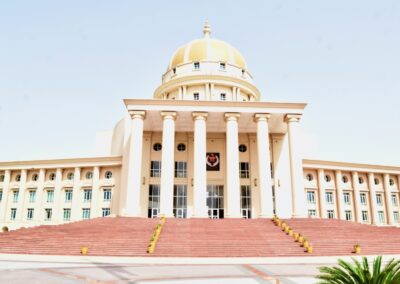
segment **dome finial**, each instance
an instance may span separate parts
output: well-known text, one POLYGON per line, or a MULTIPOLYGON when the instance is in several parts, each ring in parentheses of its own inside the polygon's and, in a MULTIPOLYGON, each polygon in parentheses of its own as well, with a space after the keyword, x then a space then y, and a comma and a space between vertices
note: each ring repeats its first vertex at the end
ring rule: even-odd
POLYGON ((207 20, 204 25, 203 32, 205 38, 209 38, 211 33, 211 27, 208 22, 207 20))

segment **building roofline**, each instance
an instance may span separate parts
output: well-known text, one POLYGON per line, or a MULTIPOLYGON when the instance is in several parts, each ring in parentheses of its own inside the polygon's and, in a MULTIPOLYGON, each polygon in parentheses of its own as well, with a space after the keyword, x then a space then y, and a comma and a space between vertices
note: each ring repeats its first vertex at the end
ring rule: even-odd
POLYGON ((327 168, 329 167, 333 169, 336 168, 348 168, 348 169, 352 168, 365 169, 366 171, 370 170, 374 171, 381 170, 386 171, 390 171, 400 173, 400 166, 386 165, 366 164, 362 163, 344 162, 335 161, 319 160, 307 159, 303 159, 302 162, 304 167, 309 168, 318 168, 318 166, 322 166, 327 168))
POLYGON ((22 168, 27 169, 39 167, 43 167, 47 168, 54 167, 66 167, 79 165, 80 166, 109 165, 107 166, 122 165, 122 156, 107 156, 105 157, 95 157, 73 158, 56 159, 38 160, 16 161, 12 161, 0 162, 0 170, 11 169, 20 169, 22 168), (63 164, 62 166, 59 164, 63 164))

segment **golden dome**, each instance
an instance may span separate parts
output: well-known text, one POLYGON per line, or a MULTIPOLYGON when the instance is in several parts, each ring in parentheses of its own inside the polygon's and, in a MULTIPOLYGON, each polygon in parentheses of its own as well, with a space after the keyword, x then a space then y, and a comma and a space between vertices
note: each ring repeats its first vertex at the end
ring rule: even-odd
POLYGON ((174 54, 170 61, 169 68, 167 69, 171 69, 179 65, 192 62, 211 61, 219 62, 223 62, 237 66, 242 69, 246 69, 246 63, 244 58, 237 49, 233 47, 229 44, 220 40, 210 38, 211 29, 208 23, 206 23, 203 30, 204 36, 203 38, 194 40, 184 45, 177 50, 174 54))

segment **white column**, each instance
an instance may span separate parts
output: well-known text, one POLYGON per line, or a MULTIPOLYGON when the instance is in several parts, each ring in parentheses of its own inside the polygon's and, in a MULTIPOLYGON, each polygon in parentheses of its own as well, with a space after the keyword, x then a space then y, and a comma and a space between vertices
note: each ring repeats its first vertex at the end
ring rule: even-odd
POLYGON ((319 198, 320 218, 327 218, 326 209, 325 186, 325 177, 324 170, 322 169, 318 169, 318 180, 319 198))
POLYGON ((390 178, 389 174, 384 174, 384 188, 386 200, 386 202, 387 222, 388 224, 393 225, 395 224, 394 220, 393 211, 393 206, 391 198, 390 183, 390 178))
POLYGON ((24 214, 23 214, 25 202, 26 185, 27 177, 27 170, 23 169, 25 170, 21 170, 21 178, 19 184, 19 197, 17 205, 17 209, 16 220, 22 221, 24 218, 24 214))
POLYGON ((270 163, 271 165, 270 155, 269 138, 268 119, 270 118, 270 114, 255 114, 254 118, 257 123, 257 146, 259 178, 260 207, 260 217, 269 218, 273 217, 273 204, 272 185, 271 170, 270 163))
POLYGON ((210 100, 210 84, 206 83, 205 86, 205 100, 210 100))
POLYGON ((352 178, 353 196, 354 206, 355 216, 355 220, 360 223, 362 223, 363 222, 362 217, 361 207, 360 198, 360 190, 358 186, 358 173, 356 172, 352 172, 352 178))
POLYGON ((377 210, 376 193, 374 183, 374 174, 372 173, 368 173, 368 182, 370 197, 370 204, 372 220, 372 224, 378 224, 378 215, 377 210))
POLYGON ((100 170, 99 166, 95 166, 93 169, 92 189, 92 193, 91 210, 91 218, 95 218, 101 216, 100 213, 100 200, 99 200, 101 195, 100 190, 100 170))
POLYGON ((187 86, 182 86, 183 90, 183 99, 186 99, 187 93, 187 86))
POLYGON ((77 167, 74 170, 73 190, 72 197, 71 221, 81 220, 81 210, 80 206, 82 197, 83 197, 81 193, 81 169, 77 167))
MULTIPOLYGON (((235 99, 237 101, 239 101, 240 96, 241 92, 241 89, 239 88, 237 88, 235 99)), ((240 100, 241 102, 241 99, 240 100)))
POLYGON ((37 184, 36 197, 36 201, 34 215, 34 220, 38 221, 36 222, 41 222, 43 221, 42 214, 41 214, 44 209, 43 206, 44 183, 45 183, 45 173, 46 173, 45 169, 40 169, 37 184))
POLYGON ((215 86, 212 82, 210 85, 210 100, 212 100, 214 95, 214 86, 215 86))
MULTIPOLYGON (((63 204, 65 197, 62 193, 62 174, 63 172, 61 168, 57 168, 56 171, 55 183, 54 192, 54 202, 55 206, 53 208, 53 220, 62 222, 63 220, 63 216, 61 216, 61 213, 63 209, 61 205, 63 204)), ((41 222, 42 221, 44 220, 44 207, 40 213, 41 222)))
POLYGON ((337 205, 338 219, 345 220, 345 213, 343 209, 344 204, 343 195, 343 191, 341 187, 342 177, 341 171, 337 170, 339 171, 335 171, 335 181, 337 197, 336 199, 337 201, 337 205))
POLYGON ((240 197, 240 188, 239 165, 238 136, 238 119, 241 115, 238 113, 225 113, 226 129, 226 165, 227 205, 227 212, 226 217, 231 218, 241 218, 240 197))
POLYGON ((167 217, 173 217, 173 198, 174 176, 175 160, 174 162, 175 142, 175 124, 176 112, 162 112, 163 123, 162 146, 161 176, 160 201, 160 215, 163 215, 167 217))
POLYGON ((232 101, 235 101, 236 99, 236 93, 237 87, 232 87, 232 101))
POLYGON ((194 177, 193 200, 193 217, 208 218, 208 210, 206 202, 207 196, 207 185, 206 162, 206 121, 208 114, 203 112, 193 112, 194 126, 194 177))
POLYGON ((11 175, 11 171, 9 170, 5 170, 4 177, 3 185, 2 190, 2 200, 0 203, 0 220, 4 220, 4 221, 8 219, 7 216, 8 212, 7 211, 7 207, 9 206, 8 202, 9 198, 9 190, 11 175))
POLYGON ((183 99, 182 95, 183 93, 181 85, 179 88, 178 86, 178 100, 182 100, 183 99))
POLYGON ((141 204, 140 199, 141 185, 142 167, 143 133, 145 115, 146 115, 145 111, 130 111, 129 113, 131 117, 131 130, 129 148, 128 154, 129 153, 126 177, 126 184, 125 188, 126 198, 122 207, 125 209, 124 214, 128 216, 135 217, 139 217, 141 213, 141 204))
POLYGON ((293 217, 307 217, 307 210, 305 192, 304 193, 303 174, 302 159, 300 155, 299 146, 300 148, 301 143, 299 135, 299 122, 302 115, 294 114, 286 114, 285 121, 287 122, 288 132, 290 164, 291 181, 292 195, 293 213, 293 217))

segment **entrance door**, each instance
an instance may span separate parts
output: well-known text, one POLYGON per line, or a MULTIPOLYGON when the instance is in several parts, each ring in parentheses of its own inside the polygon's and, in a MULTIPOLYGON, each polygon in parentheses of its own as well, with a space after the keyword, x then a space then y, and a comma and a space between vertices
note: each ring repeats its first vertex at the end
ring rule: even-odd
POLYGON ((160 209, 160 185, 149 185, 149 197, 148 214, 148 218, 155 218, 159 215, 160 209))
POLYGON ((208 214, 209 218, 214 219, 224 218, 224 212, 223 191, 223 186, 221 185, 207 185, 207 198, 208 214))
POLYGON ((175 218, 187 218, 187 185, 175 185, 174 188, 174 201, 173 211, 175 218))

